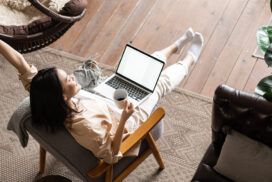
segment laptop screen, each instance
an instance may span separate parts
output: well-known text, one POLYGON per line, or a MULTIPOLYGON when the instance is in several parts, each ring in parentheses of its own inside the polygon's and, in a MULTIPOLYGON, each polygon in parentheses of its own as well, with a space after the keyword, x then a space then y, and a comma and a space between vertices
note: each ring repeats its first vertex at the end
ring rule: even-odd
POLYGON ((127 45, 124 51, 117 70, 116 73, 123 76, 131 81, 136 83, 150 91, 154 91, 157 82, 163 68, 164 64, 165 63, 137 49, 132 47, 129 45, 127 45))

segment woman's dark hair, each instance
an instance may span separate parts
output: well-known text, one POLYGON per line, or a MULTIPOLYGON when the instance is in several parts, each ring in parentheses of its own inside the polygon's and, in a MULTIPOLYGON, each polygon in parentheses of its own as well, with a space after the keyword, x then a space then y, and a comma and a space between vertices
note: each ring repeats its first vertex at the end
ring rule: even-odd
POLYGON ((60 128, 64 126, 65 119, 71 115, 73 109, 69 107, 63 97, 63 90, 59 79, 57 75, 57 71, 55 67, 51 67, 53 68, 48 68, 40 70, 34 77, 32 80, 30 88, 30 101, 32 116, 32 121, 33 125, 38 126, 44 126, 48 130, 53 132, 60 128))

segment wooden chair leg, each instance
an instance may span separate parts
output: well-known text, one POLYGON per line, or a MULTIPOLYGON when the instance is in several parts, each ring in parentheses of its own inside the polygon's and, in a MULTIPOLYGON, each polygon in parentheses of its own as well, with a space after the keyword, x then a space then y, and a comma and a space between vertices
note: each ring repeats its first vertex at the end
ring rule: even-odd
POLYGON ((106 176, 105 179, 106 177, 105 181, 108 182, 112 182, 113 178, 113 165, 110 165, 110 166, 107 171, 106 174, 106 176))
POLYGON ((160 166, 160 170, 163 170, 165 167, 161 156, 159 152, 157 147, 156 146, 155 142, 151 134, 149 132, 146 138, 150 148, 159 166, 160 166))
POLYGON ((40 173, 44 173, 46 160, 46 150, 41 147, 43 146, 40 146, 40 166, 39 171, 40 173))

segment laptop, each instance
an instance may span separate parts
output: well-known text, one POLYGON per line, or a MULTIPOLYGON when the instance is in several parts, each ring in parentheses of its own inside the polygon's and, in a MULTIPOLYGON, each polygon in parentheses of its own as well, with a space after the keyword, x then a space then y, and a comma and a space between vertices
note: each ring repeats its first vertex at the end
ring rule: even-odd
POLYGON ((126 89, 128 93, 128 98, 131 103, 136 107, 150 96, 154 91, 164 66, 164 62, 136 48, 128 44, 127 44, 123 52, 117 68, 114 74, 109 77, 103 82, 93 89, 95 92, 109 99, 113 100, 113 94, 116 89, 121 88, 126 89))

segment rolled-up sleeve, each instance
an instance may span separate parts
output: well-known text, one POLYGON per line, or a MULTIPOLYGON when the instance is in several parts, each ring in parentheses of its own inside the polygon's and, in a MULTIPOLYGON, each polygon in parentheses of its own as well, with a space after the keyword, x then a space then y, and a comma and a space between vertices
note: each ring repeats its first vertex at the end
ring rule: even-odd
POLYGON ((113 154, 112 147, 113 138, 114 136, 110 133, 111 127, 111 123, 108 122, 103 120, 104 121, 95 121, 97 120, 90 121, 84 118, 80 118, 82 119, 77 119, 77 121, 73 121, 73 124, 66 128, 68 129, 68 130, 78 143, 85 148, 91 151, 97 158, 101 159, 110 164, 118 162, 118 160, 122 158, 123 156, 121 152, 120 152, 116 155, 113 154))
POLYGON ((25 89, 25 90, 29 91, 30 89, 30 85, 33 78, 37 73, 38 72, 37 68, 33 65, 30 65, 30 71, 29 69, 26 73, 22 74, 18 74, 19 78, 19 81, 20 79, 22 83, 25 89))

